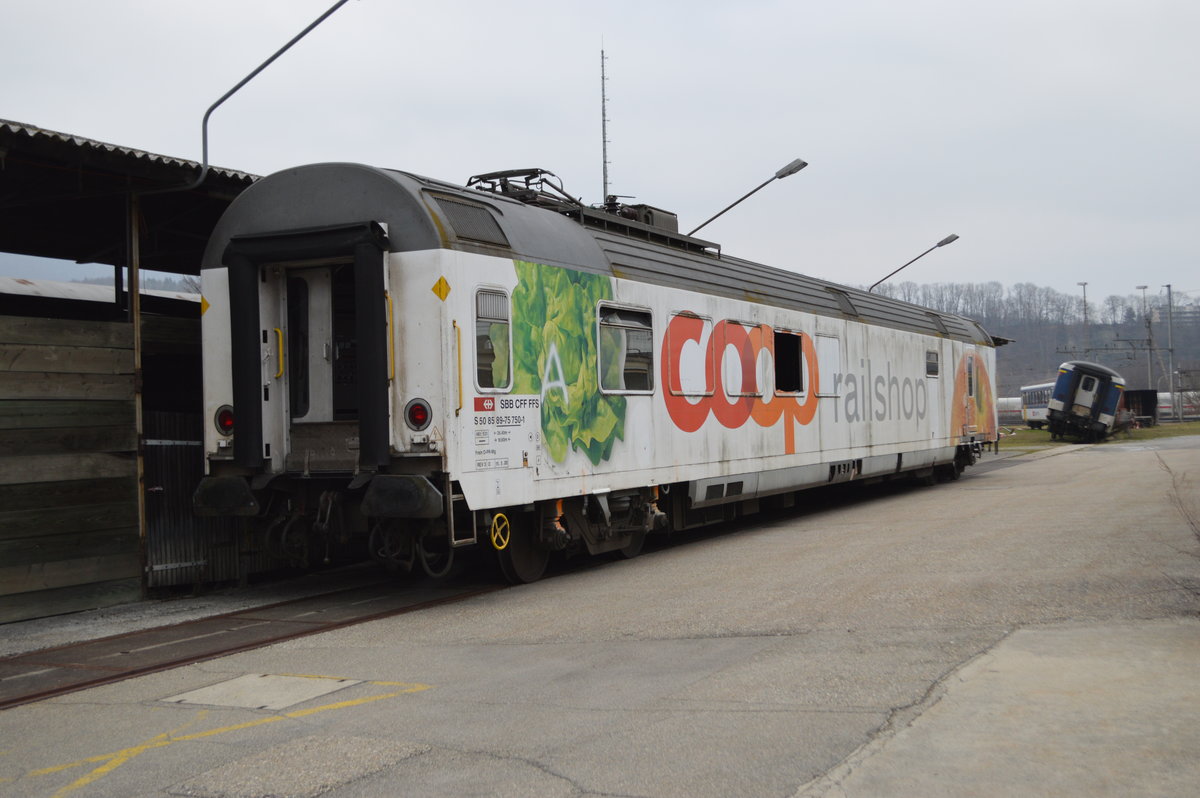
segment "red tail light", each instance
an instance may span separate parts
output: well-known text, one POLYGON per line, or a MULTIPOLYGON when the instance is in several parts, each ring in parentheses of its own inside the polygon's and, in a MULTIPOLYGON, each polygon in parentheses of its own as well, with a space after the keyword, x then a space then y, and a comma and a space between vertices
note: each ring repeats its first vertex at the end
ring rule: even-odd
POLYGON ((429 403, 422 399, 414 399, 408 403, 405 409, 405 419, 407 424, 414 430, 424 430, 430 423, 432 414, 429 403))
POLYGON ((228 405, 224 405, 219 408, 215 415, 214 420, 217 430, 223 435, 232 435, 234 428, 234 412, 232 407, 228 405))

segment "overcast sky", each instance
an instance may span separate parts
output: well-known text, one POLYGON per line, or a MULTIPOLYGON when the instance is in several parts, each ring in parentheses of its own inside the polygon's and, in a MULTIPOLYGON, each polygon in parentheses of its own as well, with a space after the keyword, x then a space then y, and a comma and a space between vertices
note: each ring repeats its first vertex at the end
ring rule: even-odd
MULTIPOLYGON (((1200 4, 1192 0, 1011 0, 985 3, 956 0, 804 2, 800 0, 543 2, 352 0, 214 113, 210 125, 210 160, 217 165, 260 174, 311 161, 357 161, 460 182, 475 173, 536 165, 559 174, 568 191, 590 203, 601 202, 600 49, 607 51, 610 191, 677 213, 686 231, 800 156, 809 168, 765 189, 700 233, 732 254, 851 285, 868 285, 953 232, 961 240, 926 256, 895 278, 924 282, 1031 282, 1076 295, 1083 280, 1093 304, 1146 283, 1154 295, 1164 283, 1200 299, 1200 90, 1200 4)), ((333 0, 40 0, 7 3, 0 33, 0 117, 167 155, 199 160, 204 109, 332 4, 333 0)))

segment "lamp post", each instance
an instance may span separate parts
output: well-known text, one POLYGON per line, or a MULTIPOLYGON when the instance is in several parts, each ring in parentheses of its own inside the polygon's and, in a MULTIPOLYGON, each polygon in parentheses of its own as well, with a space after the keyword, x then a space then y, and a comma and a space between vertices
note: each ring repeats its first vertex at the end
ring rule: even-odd
POLYGON ((1151 331, 1151 323, 1148 308, 1146 295, 1147 285, 1134 286, 1137 290, 1141 290, 1143 298, 1143 314, 1145 323, 1147 330, 1147 387, 1152 386, 1152 363, 1153 341, 1151 331))
POLYGON ((1083 315, 1084 337, 1084 356, 1087 357, 1090 350, 1090 339, 1088 323, 1088 310, 1086 288, 1088 284, 1086 281, 1076 283, 1082 287, 1083 295, 1083 315))
POLYGON ((1172 284, 1166 284, 1168 303, 1168 386, 1173 418, 1177 422, 1181 420, 1176 410, 1175 382, 1173 356, 1173 305, 1172 284))
POLYGON ((204 182, 210 170, 208 158, 209 145, 208 136, 208 122, 215 110, 303 38, 330 16, 348 2, 348 0, 337 0, 333 5, 254 70, 237 83, 208 108, 202 119, 202 161, 200 174, 186 186, 138 192, 144 195, 190 191, 201 186, 204 182))
POLYGON ((687 236, 692 236, 698 231, 773 181, 787 177, 796 173, 804 168, 809 164, 801 159, 795 159, 775 172, 773 176, 689 232, 687 236))
POLYGON ((920 254, 876 282, 869 287, 868 292, 872 292, 878 285, 885 281, 933 250, 949 244, 955 241, 959 238, 957 234, 951 234, 920 254))

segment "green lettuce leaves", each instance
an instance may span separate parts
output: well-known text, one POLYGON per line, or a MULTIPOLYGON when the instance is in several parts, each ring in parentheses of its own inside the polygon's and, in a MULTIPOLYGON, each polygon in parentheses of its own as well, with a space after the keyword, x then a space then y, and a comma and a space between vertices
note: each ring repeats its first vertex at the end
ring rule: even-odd
POLYGON ((624 438, 625 397, 600 394, 598 381, 599 365, 596 336, 596 308, 599 301, 613 298, 609 277, 515 260, 518 284, 512 295, 514 393, 540 394, 542 437, 547 451, 556 462, 563 462, 570 448, 584 452, 593 466, 611 457, 616 441, 624 438))

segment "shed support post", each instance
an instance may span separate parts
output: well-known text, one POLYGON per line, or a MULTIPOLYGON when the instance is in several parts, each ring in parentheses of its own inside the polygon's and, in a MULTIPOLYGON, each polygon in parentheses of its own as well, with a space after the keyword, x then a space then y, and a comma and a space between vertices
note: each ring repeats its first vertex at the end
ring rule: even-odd
POLYGON ((142 367, 142 339, 140 304, 140 205, 136 194, 130 193, 128 202, 129 252, 129 316, 133 329, 133 350, 136 457, 137 508, 142 596, 146 595, 148 584, 148 551, 146 514, 142 367))

